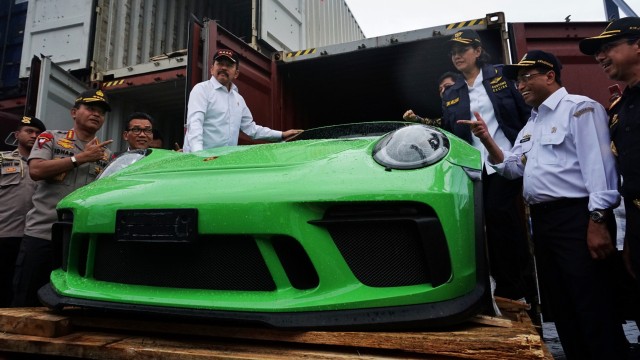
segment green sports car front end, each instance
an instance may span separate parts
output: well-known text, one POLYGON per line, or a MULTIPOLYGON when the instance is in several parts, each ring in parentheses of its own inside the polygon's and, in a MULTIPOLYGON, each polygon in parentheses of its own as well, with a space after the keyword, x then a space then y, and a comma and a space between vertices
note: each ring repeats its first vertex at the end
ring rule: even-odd
POLYGON ((455 136, 428 126, 396 122, 339 125, 306 131, 291 142, 219 148, 186 154, 161 150, 126 153, 113 162, 100 179, 72 193, 58 204, 59 221, 53 226, 53 242, 59 268, 52 272, 49 284, 38 293, 43 304, 58 310, 71 306, 147 314, 162 314, 238 323, 259 323, 282 328, 402 328, 459 323, 480 312, 488 300, 488 274, 485 250, 480 183, 481 163, 479 152, 455 136))

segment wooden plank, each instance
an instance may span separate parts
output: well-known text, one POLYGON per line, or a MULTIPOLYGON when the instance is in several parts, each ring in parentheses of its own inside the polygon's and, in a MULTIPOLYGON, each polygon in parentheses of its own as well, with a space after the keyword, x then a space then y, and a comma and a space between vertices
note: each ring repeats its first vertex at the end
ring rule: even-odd
POLYGON ((434 357, 445 359, 552 359, 530 321, 513 321, 495 318, 491 321, 509 322, 511 326, 491 327, 470 323, 447 329, 433 329, 429 331, 401 332, 292 331, 264 328, 223 326, 200 323, 173 322, 98 316, 86 311, 67 311, 64 317, 52 314, 43 308, 29 309, 0 309, 0 319, 6 316, 13 318, 21 314, 26 320, 47 318, 54 322, 66 317, 75 332, 58 338, 35 337, 28 334, 0 334, 0 351, 72 356, 92 359, 117 358, 127 359, 130 353, 135 353, 138 358, 169 358, 174 359, 208 357, 240 358, 244 359, 285 358, 352 358, 366 356, 389 358, 415 358, 434 357), (101 358, 96 352, 110 354, 101 358))
POLYGON ((497 317, 482 315, 477 315, 469 320, 475 323, 486 325, 502 327, 506 327, 509 328, 514 326, 514 321, 501 317, 497 317))
POLYGON ((45 338, 26 335, 8 334, 0 334, 0 351, 8 351, 15 353, 61 356, 100 360, 119 359, 187 360, 194 359, 252 359, 256 360, 275 359, 316 359, 320 360, 341 359, 416 359, 423 358, 400 351, 384 354, 373 352, 371 350, 354 348, 347 350, 328 347, 286 347, 281 344, 242 343, 182 339, 176 340, 157 337, 144 337, 115 335, 95 332, 81 332, 57 338, 45 338))
POLYGON ((78 327, 96 327, 102 329, 134 331, 149 333, 160 333, 169 327, 172 333, 186 335, 194 335, 228 339, 279 342, 291 344, 310 344, 348 347, 356 345, 360 348, 387 350, 403 349, 408 352, 419 354, 444 355, 457 358, 502 359, 542 359, 543 342, 532 326, 501 318, 502 322, 512 324, 507 328, 489 328, 472 324, 468 324, 449 329, 433 330, 422 332, 356 332, 334 331, 290 331, 267 328, 253 328, 186 323, 169 323, 155 324, 146 320, 104 318, 85 316, 79 317, 72 316, 72 323, 78 327))
POLYGON ((506 298, 495 296, 494 298, 497 304, 501 311, 510 311, 529 310, 531 309, 531 305, 527 303, 506 298))
POLYGON ((0 308, 0 332, 8 332, 18 334, 39 336, 42 337, 57 337, 71 333, 71 323, 68 317, 55 314, 47 311, 43 308, 0 308))

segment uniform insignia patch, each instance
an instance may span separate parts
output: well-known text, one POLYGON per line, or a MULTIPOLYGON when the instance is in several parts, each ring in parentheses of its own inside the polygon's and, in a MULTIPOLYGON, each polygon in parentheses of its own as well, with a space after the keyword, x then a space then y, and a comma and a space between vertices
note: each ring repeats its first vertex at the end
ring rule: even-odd
POLYGON ((38 145, 40 149, 48 142, 53 140, 53 135, 49 133, 42 133, 38 136, 37 141, 38 145))
POLYGON ((74 147, 74 143, 71 140, 67 139, 61 139, 57 141, 57 143, 58 145, 66 149, 71 149, 74 147))
MULTIPOLYGON (((491 85, 493 93, 494 92, 497 92, 506 89, 508 86, 506 81, 501 81, 503 82, 493 83, 493 81, 491 85)), ((502 77, 499 77, 499 79, 502 79, 502 77)))
POLYGON ((446 102, 445 106, 450 107, 448 106, 454 105, 460 101, 460 98, 456 98, 452 100, 446 102))
POLYGON ((530 141, 531 137, 531 135, 529 134, 525 134, 520 141, 520 143, 524 143, 530 141))
POLYGON ((594 108, 592 107, 585 107, 585 108, 578 110, 575 114, 574 112, 573 116, 578 117, 579 117, 584 114, 590 112, 594 112, 594 108))
POLYGON ((614 108, 622 98, 620 97, 617 98, 610 104, 609 109, 610 110, 614 108))
POLYGON ((611 118, 610 121, 610 125, 609 123, 610 128, 614 126, 618 123, 618 114, 614 114, 611 118))
POLYGON ((54 182, 63 182, 66 177, 68 173, 66 172, 64 172, 57 175, 52 178, 54 182))
POLYGON ((556 133, 557 129, 556 127, 552 127, 551 129, 551 133, 556 133))

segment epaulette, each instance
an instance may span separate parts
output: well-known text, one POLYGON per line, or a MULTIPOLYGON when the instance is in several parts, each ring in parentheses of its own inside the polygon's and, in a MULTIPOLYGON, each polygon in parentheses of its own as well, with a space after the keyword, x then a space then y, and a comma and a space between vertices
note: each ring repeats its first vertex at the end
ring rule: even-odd
POLYGON ((620 97, 618 97, 609 105, 608 110, 612 110, 620 101, 622 98, 620 97))
POLYGON ((14 151, 2 151, 4 152, 0 152, 0 161, 2 161, 4 159, 9 159, 13 160, 17 159, 21 159, 20 155, 18 153, 18 156, 14 155, 14 151))
POLYGON ((579 117, 584 114, 588 112, 594 112, 594 108, 592 107, 586 107, 584 108, 579 110, 572 115, 575 117, 579 117))

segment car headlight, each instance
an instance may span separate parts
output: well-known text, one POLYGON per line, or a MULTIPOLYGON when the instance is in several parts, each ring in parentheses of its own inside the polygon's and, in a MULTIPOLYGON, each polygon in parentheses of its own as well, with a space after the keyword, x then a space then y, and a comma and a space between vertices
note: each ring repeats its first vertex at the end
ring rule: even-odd
POLYGON ((153 151, 150 149, 137 149, 135 150, 131 150, 120 155, 116 159, 112 160, 102 173, 100 173, 97 179, 105 178, 127 167, 148 155, 153 151))
POLYGON ((373 158, 381 165, 391 169, 415 169, 425 167, 438 162, 446 156, 449 150, 449 140, 444 134, 434 128, 423 125, 414 125, 401 128, 384 136, 376 145, 373 151, 373 158))

